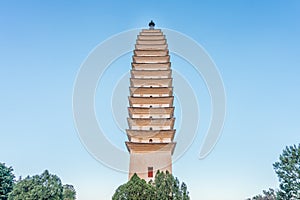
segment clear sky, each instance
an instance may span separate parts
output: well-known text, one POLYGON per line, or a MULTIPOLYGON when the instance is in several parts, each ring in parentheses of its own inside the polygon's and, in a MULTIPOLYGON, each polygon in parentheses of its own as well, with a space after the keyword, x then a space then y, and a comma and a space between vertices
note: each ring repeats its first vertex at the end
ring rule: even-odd
MULTIPOLYGON (((147 26, 149 20, 153 19, 159 27, 172 29, 188 35, 204 47, 218 67, 224 83, 227 99, 227 115, 222 135, 212 153, 203 160, 198 160, 199 148, 202 143, 209 116, 209 98, 201 77, 194 76, 187 63, 174 55, 171 59, 175 69, 187 78, 197 94, 200 108, 200 119, 199 132, 193 144, 182 158, 174 163, 174 175, 187 184, 192 199, 217 200, 240 200, 259 193, 264 189, 278 188, 278 182, 272 166, 285 146, 300 142, 300 80, 299 76, 300 72, 300 2, 296 0, 286 1, 261 1, 257 0, 233 1, 167 1, 0 1, 0 8, 0 122, 0 161, 12 166, 17 177, 38 174, 46 169, 60 177, 64 183, 69 183, 75 186, 79 200, 100 199, 110 199, 116 188, 127 180, 127 175, 108 168, 96 161, 85 149, 81 143, 75 128, 72 111, 72 96, 75 79, 81 64, 94 47, 109 37, 125 30, 147 26)), ((131 55, 128 54, 113 63, 111 68, 114 74, 120 76, 130 69, 131 55)), ((112 130, 106 135, 124 149, 117 126, 111 122, 112 130)), ((104 100, 97 96, 96 106, 101 105, 104 100)), ((100 119, 106 113, 96 113, 100 119)), ((109 77, 109 71, 105 74, 109 77)))

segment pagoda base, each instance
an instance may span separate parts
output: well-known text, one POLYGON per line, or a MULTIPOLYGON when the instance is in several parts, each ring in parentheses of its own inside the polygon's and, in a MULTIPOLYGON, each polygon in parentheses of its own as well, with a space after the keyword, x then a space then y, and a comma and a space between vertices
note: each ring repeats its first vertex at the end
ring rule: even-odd
POLYGON ((154 180, 154 178, 158 170, 160 171, 164 171, 164 172, 168 171, 172 174, 172 158, 171 151, 167 152, 168 151, 164 152, 146 153, 130 153, 130 158, 129 179, 136 173, 140 178, 145 180, 147 182, 151 180, 154 180), (152 171, 151 173, 151 169, 152 167, 152 171))

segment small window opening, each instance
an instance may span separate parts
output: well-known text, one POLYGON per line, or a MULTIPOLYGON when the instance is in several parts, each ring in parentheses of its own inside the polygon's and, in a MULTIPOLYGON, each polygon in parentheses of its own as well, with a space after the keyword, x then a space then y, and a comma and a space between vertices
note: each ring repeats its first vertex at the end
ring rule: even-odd
POLYGON ((151 139, 149 139, 149 143, 152 143, 154 141, 151 139))
POLYGON ((148 178, 152 178, 153 176, 153 167, 148 167, 148 178))

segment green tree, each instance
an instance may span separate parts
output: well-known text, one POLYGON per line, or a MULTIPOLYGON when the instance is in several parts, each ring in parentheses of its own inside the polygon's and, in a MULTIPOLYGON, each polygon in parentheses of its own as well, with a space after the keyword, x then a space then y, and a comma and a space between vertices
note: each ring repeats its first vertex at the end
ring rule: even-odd
POLYGON ((6 200, 8 197, 8 193, 12 191, 13 187, 14 181, 15 176, 14 176, 12 167, 6 167, 4 163, 0 163, 0 200, 6 200))
POLYGON ((165 200, 167 199, 168 200, 171 190, 171 184, 168 183, 171 181, 167 180, 166 181, 166 177, 164 173, 159 171, 155 174, 154 184, 156 191, 156 199, 165 200))
POLYGON ((257 195, 252 198, 248 198, 247 200, 274 200, 278 199, 276 194, 275 190, 270 188, 268 191, 263 190, 263 194, 257 195))
POLYGON ((112 198, 114 200, 141 200, 139 199, 148 200, 190 200, 189 195, 187 189, 187 187, 185 183, 180 184, 179 180, 172 175, 168 172, 164 173, 158 171, 155 177, 154 181, 150 181, 148 184, 145 180, 141 179, 135 174, 132 177, 128 182, 118 187, 118 188, 112 198))
POLYGON ((151 184, 147 184, 145 180, 141 179, 135 174, 134 174, 130 180, 126 183, 118 187, 115 193, 112 198, 112 200, 129 200, 127 199, 134 200, 142 200, 140 199, 147 200, 154 200, 154 189, 152 185, 151 184))
POLYGON ((63 200, 75 200, 76 198, 76 192, 73 186, 74 185, 65 184, 67 185, 63 185, 63 200))
POLYGON ((187 189, 187 185, 183 182, 181 185, 181 188, 182 200, 190 200, 189 193, 187 189))
POLYGON ((278 191, 278 195, 279 199, 287 200, 300 199, 300 145, 299 143, 297 147, 296 145, 290 146, 285 148, 279 158, 279 161, 274 163, 273 166, 277 175, 279 179, 280 185, 279 184, 280 190, 278 191))
POLYGON ((187 187, 185 183, 180 184, 179 180, 167 171, 166 172, 166 173, 158 171, 156 174, 155 178, 154 183, 156 194, 156 199, 165 200, 189 200, 189 194, 187 190, 187 187))
POLYGON ((46 169, 41 175, 37 175, 33 176, 32 177, 28 176, 24 179, 23 180, 21 179, 17 182, 12 191, 9 195, 9 200, 62 200, 63 196, 63 187, 60 179, 58 176, 50 174, 46 169))

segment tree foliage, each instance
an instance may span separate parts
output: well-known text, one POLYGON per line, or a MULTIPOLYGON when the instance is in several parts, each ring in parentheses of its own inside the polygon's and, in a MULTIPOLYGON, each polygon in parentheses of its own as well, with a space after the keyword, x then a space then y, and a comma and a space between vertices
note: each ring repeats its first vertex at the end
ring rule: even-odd
POLYGON ((187 191, 187 187, 185 183, 180 184, 179 180, 172 175, 168 172, 164 173, 158 171, 153 182, 151 180, 148 184, 144 179, 140 179, 135 173, 132 177, 128 182, 118 187, 115 193, 112 198, 114 200, 141 200, 139 199, 148 200, 189 200, 189 192, 187 191))
POLYGON ((166 173, 158 171, 155 177, 154 184, 156 191, 155 196, 157 197, 154 199, 168 200, 172 199, 173 200, 188 200, 189 198, 187 187, 185 183, 180 184, 179 180, 167 171, 166 173))
POLYGON ((114 200, 128 200, 126 199, 135 200, 143 199, 146 200, 151 200, 151 196, 155 195, 154 194, 154 188, 151 184, 147 184, 145 180, 141 179, 135 174, 134 174, 130 180, 126 183, 118 187, 115 193, 112 198, 114 200))
POLYGON ((75 200, 76 198, 76 192, 74 187, 72 186, 74 185, 65 184, 67 185, 63 185, 63 200, 75 200))
POLYGON ((279 158, 279 161, 274 163, 273 166, 277 175, 279 179, 280 185, 279 184, 280 190, 278 191, 278 195, 279 199, 288 200, 296 199, 300 199, 300 143, 297 147, 296 145, 290 146, 285 148, 279 158))
MULTIPOLYGON (((46 169, 41 175, 37 175, 33 176, 32 177, 28 176, 24 179, 21 179, 17 182, 12 191, 9 195, 9 200, 63 200, 63 194, 64 189, 61 181, 59 177, 55 175, 50 174, 46 169)), ((68 185, 68 189, 70 188, 68 185)))
POLYGON ((6 200, 8 197, 8 193, 12 191, 14 182, 14 176, 12 167, 6 167, 4 163, 0 163, 0 200, 6 200))
POLYGON ((252 198, 248 198, 247 200, 276 200, 277 198, 277 196, 275 190, 270 188, 268 191, 263 190, 263 194, 257 195, 256 196, 252 198))

